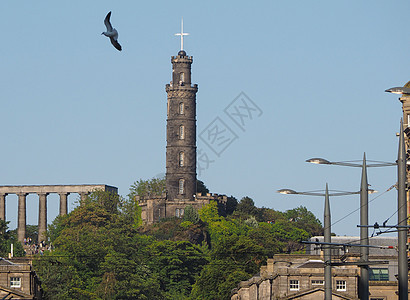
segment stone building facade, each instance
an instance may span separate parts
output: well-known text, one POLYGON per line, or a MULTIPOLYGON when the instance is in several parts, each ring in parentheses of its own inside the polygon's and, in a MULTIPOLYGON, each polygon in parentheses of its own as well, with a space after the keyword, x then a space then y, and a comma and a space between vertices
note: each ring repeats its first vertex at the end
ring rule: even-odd
POLYGON ((40 286, 40 282, 30 263, 28 262, 15 262, 12 260, 7 260, 0 257, 0 299, 30 299, 35 300, 42 299, 42 291, 40 286))
MULTIPOLYGON (((259 274, 246 281, 241 282, 237 289, 233 290, 231 300, 261 300, 284 299, 324 299, 324 262, 320 256, 302 255, 275 255, 273 259, 268 259, 266 266, 262 266, 259 274)), ((332 269, 333 299, 358 299, 358 293, 357 289, 358 283, 358 268, 345 268, 340 267, 332 269)))
POLYGON ((181 49, 176 56, 171 56, 172 70, 172 81, 165 87, 167 94, 167 121, 166 134, 167 138, 166 155, 166 193, 160 196, 143 197, 137 196, 136 200, 142 211, 141 216, 144 223, 151 224, 167 217, 183 217, 185 207, 191 204, 194 208, 199 209, 213 200, 225 205, 228 197, 215 194, 209 194, 203 195, 197 192, 197 184, 196 163, 197 159, 196 136, 196 94, 198 90, 197 84, 192 84, 191 79, 191 66, 193 62, 193 57, 187 55, 185 51, 181 49))
MULTIPOLYGON (((324 260, 323 251, 311 244, 306 254, 291 255, 279 254, 268 260, 266 266, 261 266, 260 273, 246 281, 242 281, 237 288, 232 291, 231 300, 248 300, 301 299, 307 300, 314 299, 324 299, 324 260)), ((397 251, 393 249, 383 249, 371 248, 369 258, 373 262, 369 267, 369 300, 392 300, 397 298, 398 283, 396 277, 398 271, 397 262, 397 251)), ((351 247, 352 251, 346 252, 336 249, 332 253, 334 265, 332 269, 332 299, 359 299, 358 285, 360 274, 360 267, 355 263, 360 263, 360 250, 351 247)), ((371 244, 378 245, 397 245, 397 238, 379 238, 370 240, 371 244)), ((334 237, 335 241, 341 243, 359 239, 356 237, 338 237, 334 237)))

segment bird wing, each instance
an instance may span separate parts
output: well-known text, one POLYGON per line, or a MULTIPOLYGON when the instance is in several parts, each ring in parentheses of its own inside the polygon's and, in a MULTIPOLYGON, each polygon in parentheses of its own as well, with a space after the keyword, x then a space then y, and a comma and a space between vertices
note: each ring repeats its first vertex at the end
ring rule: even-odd
POLYGON ((118 41, 113 38, 110 38, 110 40, 112 44, 117 50, 121 51, 122 49, 121 45, 118 43, 118 41))
POLYGON ((112 29, 113 29, 111 24, 110 21, 111 11, 110 11, 105 18, 104 23, 106 27, 108 32, 112 31, 112 29))

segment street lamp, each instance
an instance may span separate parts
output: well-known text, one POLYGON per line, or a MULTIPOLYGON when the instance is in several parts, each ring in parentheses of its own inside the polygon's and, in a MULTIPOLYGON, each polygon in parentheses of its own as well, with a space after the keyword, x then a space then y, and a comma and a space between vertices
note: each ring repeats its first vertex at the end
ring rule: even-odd
MULTIPOLYGON (((312 158, 305 161, 311 163, 315 164, 336 165, 352 167, 358 167, 362 168, 363 167, 363 163, 358 163, 359 161, 358 160, 354 161, 337 161, 339 162, 332 161, 322 158, 312 158)), ((380 167, 391 166, 395 166, 398 164, 397 163, 378 161, 366 160, 366 167, 380 167)))
POLYGON ((406 164, 407 166, 404 136, 404 131, 409 139, 410 115, 408 104, 410 93, 410 80, 402 87, 397 87, 384 90, 387 92, 403 95, 404 96, 398 99, 402 102, 402 106, 403 114, 407 123, 407 128, 403 130, 403 120, 401 120, 400 127, 399 141, 398 158, 397 162, 398 168, 398 228, 397 226, 398 234, 398 280, 399 300, 408 300, 408 270, 407 247, 407 228, 404 227, 408 225, 407 218, 407 202, 406 181, 407 175, 406 164))
MULTIPOLYGON (((355 194, 359 194, 361 191, 355 192, 350 192, 336 191, 332 193, 329 193, 328 184, 326 185, 325 193, 322 191, 298 192, 294 190, 288 189, 281 189, 276 192, 283 194, 292 194, 314 196, 325 196, 324 215, 324 243, 331 244, 331 220, 330 205, 329 196, 342 196, 355 194)), ((332 300, 332 286, 331 263, 331 245, 325 245, 324 248, 324 255, 325 265, 324 269, 325 285, 325 300, 332 300)), ((369 189, 369 193, 373 193, 377 191, 369 189)))
MULTIPOLYGON (((362 168, 362 173, 360 197, 360 226, 360 244, 364 246, 360 249, 362 262, 368 262, 369 251, 368 244, 369 246, 368 235, 368 228, 366 227, 368 224, 368 194, 367 167, 378 167, 393 166, 397 165, 396 163, 377 161, 366 161, 366 157, 364 153, 362 164, 356 163, 359 161, 346 161, 334 162, 321 158, 312 158, 305 161, 307 162, 316 164, 335 165, 353 167, 358 167, 362 168), (371 162, 368 165, 367 162, 371 162)), ((359 279, 359 287, 360 299, 369 299, 369 274, 368 265, 364 264, 361 267, 361 275, 359 279)))
POLYGON ((407 84, 403 87, 395 87, 385 90, 385 92, 394 93, 392 94, 406 95, 410 95, 410 88, 405 86, 407 85, 407 84))

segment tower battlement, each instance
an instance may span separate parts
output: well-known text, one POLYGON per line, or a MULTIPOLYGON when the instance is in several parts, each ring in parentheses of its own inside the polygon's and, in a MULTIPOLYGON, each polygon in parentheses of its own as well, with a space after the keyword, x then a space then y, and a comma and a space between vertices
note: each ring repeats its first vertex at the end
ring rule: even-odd
POLYGON ((177 55, 179 56, 171 56, 171 63, 176 62, 188 62, 192 64, 193 62, 193 56, 181 56, 177 55))

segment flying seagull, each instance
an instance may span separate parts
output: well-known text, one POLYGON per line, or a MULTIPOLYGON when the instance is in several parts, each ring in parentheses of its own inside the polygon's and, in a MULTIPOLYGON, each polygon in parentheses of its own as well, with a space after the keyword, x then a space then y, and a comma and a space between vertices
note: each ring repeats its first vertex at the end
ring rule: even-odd
POLYGON ((112 27, 112 26, 110 22, 111 11, 110 11, 105 18, 104 23, 107 29, 107 31, 102 33, 102 35, 109 37, 112 44, 117 50, 121 51, 122 49, 121 45, 119 44, 117 40, 118 38, 118 33, 116 29, 112 27))

